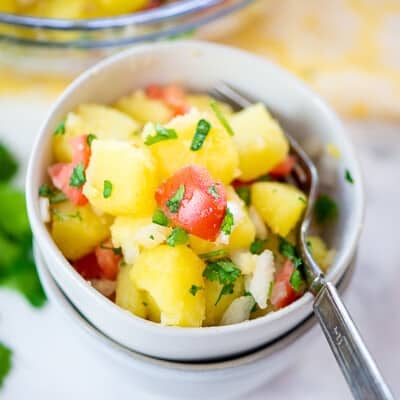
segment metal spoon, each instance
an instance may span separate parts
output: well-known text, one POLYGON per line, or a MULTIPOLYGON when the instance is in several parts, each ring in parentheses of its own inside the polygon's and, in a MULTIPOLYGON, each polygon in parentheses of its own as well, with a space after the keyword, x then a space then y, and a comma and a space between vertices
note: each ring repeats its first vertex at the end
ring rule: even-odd
MULTIPOLYGON (((285 134, 290 144, 292 153, 297 157, 297 166, 294 170, 292 176, 303 190, 308 193, 308 201, 298 236, 298 245, 304 264, 304 273, 309 290, 315 297, 313 305, 314 312, 321 326, 323 331, 355 399, 368 399, 391 400, 393 396, 378 369, 340 297, 334 285, 326 281, 323 273, 313 258, 307 245, 307 235, 310 225, 318 187, 318 172, 313 162, 294 138, 287 134, 285 134)), ((236 107, 244 108, 256 102, 225 83, 219 83, 212 92, 216 97, 226 101, 236 107)))

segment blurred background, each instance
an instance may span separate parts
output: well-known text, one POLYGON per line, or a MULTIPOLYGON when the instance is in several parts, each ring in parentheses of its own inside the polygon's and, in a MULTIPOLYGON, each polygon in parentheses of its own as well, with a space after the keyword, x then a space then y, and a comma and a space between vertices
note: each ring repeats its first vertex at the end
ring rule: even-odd
MULTIPOLYGON (((130 46, 153 40, 181 40, 189 37, 229 44, 261 55, 289 70, 312 87, 339 113, 356 147, 364 172, 368 204, 357 269, 346 302, 395 395, 400 396, 400 383, 397 378, 400 366, 399 355, 400 319, 398 295, 400 249, 396 242, 397 227, 400 223, 396 186, 400 175, 400 0, 184 0, 172 2, 157 0, 0 0, 0 399, 13 400, 29 397, 33 399, 59 399, 93 397, 104 399, 132 393, 133 388, 112 374, 105 360, 94 359, 66 320, 46 298, 37 277, 31 251, 31 236, 24 207, 23 180, 30 149, 39 126, 57 97, 75 76, 100 59, 130 46)), ((347 399, 350 395, 322 334, 310 349, 307 357, 271 383, 251 394, 248 398, 256 400, 269 396, 274 399, 308 399, 312 398, 347 399)))

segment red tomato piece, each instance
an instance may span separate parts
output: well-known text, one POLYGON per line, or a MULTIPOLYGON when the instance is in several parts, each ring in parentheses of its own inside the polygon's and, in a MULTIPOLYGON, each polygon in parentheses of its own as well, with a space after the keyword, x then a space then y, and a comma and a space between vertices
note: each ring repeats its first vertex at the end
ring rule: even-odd
POLYGON ((77 272, 86 280, 99 279, 101 278, 101 271, 95 253, 91 253, 72 263, 77 272))
POLYGON ((81 136, 73 137, 70 142, 72 149, 72 164, 76 165, 82 163, 86 169, 87 165, 88 166, 91 153, 91 150, 87 140, 88 140, 88 135, 79 135, 81 136))
POLYGON ((290 283, 290 278, 295 269, 292 262, 288 258, 282 268, 276 275, 275 281, 272 290, 270 302, 276 310, 284 307, 290 304, 298 298, 301 295, 295 291, 292 287, 290 283))
POLYGON ((227 201, 226 194, 226 190, 223 184, 214 180, 206 169, 200 166, 191 165, 183 168, 178 171, 172 176, 162 183, 155 193, 155 198, 159 206, 167 215, 174 225, 178 226, 184 229, 188 232, 206 240, 215 241, 220 231, 220 228, 226 212, 227 201), (178 203, 176 212, 173 212, 167 203, 177 192, 182 184, 184 188, 183 199, 178 203))
POLYGON ((149 98, 154 99, 162 100, 163 96, 163 88, 159 85, 155 84, 151 84, 153 85, 149 85, 146 89, 146 93, 149 98))
POLYGON ((101 273, 101 278, 112 280, 116 279, 120 262, 122 258, 121 255, 115 253, 111 240, 108 240, 99 246, 95 249, 95 253, 97 260, 101 273))
POLYGON ((189 106, 186 101, 186 95, 184 90, 180 87, 176 85, 172 85, 162 86, 156 84, 147 86, 146 92, 149 97, 153 99, 157 99, 162 101, 173 111, 175 116, 178 115, 183 115, 189 111, 189 106))
POLYGON ((296 162, 296 158, 292 155, 288 155, 285 160, 281 162, 281 163, 274 167, 274 169, 269 172, 269 176, 270 175, 275 178, 285 177, 290 174, 296 162))

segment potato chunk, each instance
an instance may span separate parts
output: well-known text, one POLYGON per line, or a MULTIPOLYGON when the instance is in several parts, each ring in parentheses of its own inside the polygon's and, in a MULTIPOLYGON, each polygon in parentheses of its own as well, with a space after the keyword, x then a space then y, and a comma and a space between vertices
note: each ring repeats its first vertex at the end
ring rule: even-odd
POLYGON ((83 188, 83 192, 94 207, 113 215, 130 215, 143 216, 150 215, 155 207, 154 193, 158 182, 154 161, 148 149, 136 147, 127 142, 112 140, 93 140, 92 145, 92 153, 86 173, 86 183, 83 188), (104 193, 105 181, 108 181, 112 191, 106 197, 104 193))
POLYGON ((230 118, 230 122, 235 134, 233 136, 239 155, 240 163, 239 167, 241 172, 240 178, 243 180, 251 180, 267 173, 283 160, 284 160, 288 153, 289 147, 288 143, 279 125, 271 116, 263 104, 258 103, 247 108, 235 114, 230 118))
POLYGON ((53 220, 51 228, 51 234, 56 244, 67 259, 74 261, 90 253, 95 247, 110 236, 109 227, 112 219, 108 216, 99 216, 94 213, 89 205, 81 207, 73 205, 70 201, 52 205, 51 211, 53 220))
MULTIPOLYGON (((186 96, 186 100, 189 106, 197 108, 201 112, 206 112, 213 113, 210 103, 215 99, 207 95, 199 94, 189 94, 186 96)), ((231 115, 233 113, 232 108, 228 104, 218 101, 217 103, 220 110, 225 116, 231 115)))
MULTIPOLYGON (((209 114, 202 114, 193 109, 191 112, 183 116, 176 117, 169 123, 165 127, 169 129, 174 129, 178 135, 177 139, 164 140, 150 146, 149 147, 152 153, 158 162, 160 175, 162 179, 168 178, 181 168, 188 165, 193 164, 204 166, 210 173, 214 179, 222 181, 224 183, 230 183, 238 173, 238 153, 232 139, 226 131, 219 125, 213 122, 213 117, 209 114), (211 128, 201 148, 195 152, 190 149, 191 144, 198 122, 203 118, 211 123, 211 128)), ((153 124, 147 124, 142 134, 144 139, 149 135, 153 136, 155 134, 153 124)))
POLYGON ((79 135, 92 133, 99 139, 118 139, 127 140, 131 138, 133 134, 140 129, 140 125, 134 120, 127 115, 117 110, 107 106, 94 104, 81 104, 75 111, 68 114, 65 121, 65 132, 57 135, 53 136, 53 153, 56 161, 63 162, 71 162, 72 156, 70 141, 71 138, 79 135))
POLYGON ((283 236, 287 236, 291 230, 295 227, 301 217, 306 206, 306 198, 305 194, 293 186, 284 183, 274 182, 259 182, 252 185, 251 192, 252 203, 266 224, 269 226, 273 233, 283 236))
POLYGON ((171 247, 167 245, 160 245, 152 249, 144 250, 139 256, 131 272, 131 278, 138 288, 149 293, 161 311, 161 323, 166 325, 196 327, 200 327, 205 317, 205 301, 204 290, 200 288, 194 296, 190 290, 193 284, 194 286, 204 288, 204 280, 202 276, 204 268, 204 264, 195 254, 192 250, 185 246, 181 246, 171 247))

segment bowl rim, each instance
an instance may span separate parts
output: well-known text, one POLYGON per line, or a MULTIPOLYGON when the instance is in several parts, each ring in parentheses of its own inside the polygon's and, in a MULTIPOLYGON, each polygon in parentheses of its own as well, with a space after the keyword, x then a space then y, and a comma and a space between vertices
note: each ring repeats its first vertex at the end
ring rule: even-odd
POLYGON ((107 307, 110 312, 119 312, 121 317, 133 319, 141 328, 176 337, 194 336, 206 339, 227 333, 244 332, 285 317, 293 313, 297 309, 312 303, 313 296, 308 292, 291 304, 277 311, 247 322, 232 325, 191 328, 166 326, 143 319, 127 312, 108 299, 87 283, 65 258, 52 239, 35 206, 39 199, 37 193, 32 183, 34 179, 36 159, 41 157, 41 147, 51 134, 46 126, 58 108, 80 85, 100 72, 127 58, 146 56, 150 51, 153 55, 156 50, 174 47, 186 47, 191 51, 212 49, 228 51, 238 57, 245 56, 249 59, 260 60, 301 90, 308 98, 313 100, 323 113, 330 117, 336 135, 342 139, 348 155, 354 182, 353 189, 358 203, 351 216, 355 223, 351 227, 351 234, 348 242, 341 252, 336 255, 334 267, 326 274, 327 280, 334 278, 338 281, 350 264, 355 254, 363 223, 364 213, 364 192, 359 164, 352 145, 335 113, 310 89, 296 78, 270 61, 250 53, 228 46, 194 40, 184 40, 177 42, 162 42, 154 44, 143 44, 121 52, 102 61, 86 71, 72 82, 53 105, 40 128, 31 153, 26 178, 26 199, 29 219, 36 239, 42 251, 48 252, 53 259, 57 260, 57 264, 62 265, 67 271, 74 283, 87 292, 102 308, 107 307), (343 270, 339 276, 333 275, 336 269, 340 270, 339 265, 343 270))

